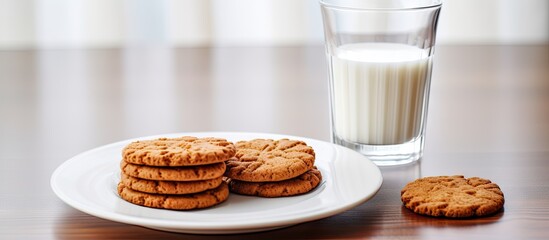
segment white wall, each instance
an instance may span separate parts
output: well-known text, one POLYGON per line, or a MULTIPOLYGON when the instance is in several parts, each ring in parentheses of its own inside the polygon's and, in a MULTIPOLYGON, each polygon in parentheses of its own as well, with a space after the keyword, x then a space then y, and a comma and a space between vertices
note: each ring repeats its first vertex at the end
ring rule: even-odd
MULTIPOLYGON (((317 0, 108 0, 0 0, 0 49, 96 47, 115 47, 127 45, 147 45, 192 46, 215 45, 227 46, 242 45, 273 45, 321 44, 323 40, 321 18, 317 0)), ((438 44, 538 44, 549 43, 549 0, 445 0, 439 25, 438 44)))
POLYGON ((545 0, 447 0, 443 2, 443 7, 440 22, 438 40, 442 43, 485 43, 490 44, 494 43, 507 44, 530 44, 549 43, 549 1, 545 0))

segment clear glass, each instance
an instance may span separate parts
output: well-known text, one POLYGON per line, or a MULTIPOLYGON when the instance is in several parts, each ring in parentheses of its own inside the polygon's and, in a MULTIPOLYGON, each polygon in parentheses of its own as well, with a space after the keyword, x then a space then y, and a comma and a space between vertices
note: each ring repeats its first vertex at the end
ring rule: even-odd
POLYGON ((342 0, 325 0, 320 2, 324 25, 325 43, 329 72, 332 139, 334 143, 356 150, 368 157, 378 165, 396 165, 410 163, 420 159, 423 151, 426 120, 437 24, 442 2, 433 0, 376 0, 364 1, 342 0))

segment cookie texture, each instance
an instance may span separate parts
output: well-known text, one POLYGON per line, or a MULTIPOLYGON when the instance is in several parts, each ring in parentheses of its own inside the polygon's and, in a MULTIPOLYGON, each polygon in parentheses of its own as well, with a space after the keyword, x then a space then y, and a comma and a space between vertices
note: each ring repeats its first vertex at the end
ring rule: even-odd
POLYGON ((265 182, 282 181, 296 177, 308 171, 313 167, 315 159, 315 151, 303 141, 284 139, 277 140, 267 139, 255 139, 248 141, 240 141, 235 144, 237 150, 235 156, 227 161, 227 169, 225 175, 231 179, 252 182, 265 182))
POLYGON ((265 197, 273 198, 274 197, 283 197, 303 194, 309 192, 317 187, 322 180, 321 172, 315 168, 314 168, 297 177, 283 181, 273 182, 248 182, 236 180, 228 180, 229 184, 229 191, 236 193, 246 195, 265 197))
POLYGON ((218 187, 222 182, 222 177, 217 178, 208 180, 190 181, 167 181, 149 180, 132 177, 122 173, 121 176, 121 182, 127 187, 133 190, 149 193, 164 194, 184 194, 195 193, 204 191, 218 187))
POLYGON ((127 175, 138 178, 151 180, 174 181, 190 181, 207 180, 222 177, 226 169, 226 166, 224 162, 205 165, 181 167, 159 167, 139 165, 129 163, 124 160, 122 160, 120 164, 121 172, 127 175))
POLYGON ((416 213, 430 216, 456 218, 477 217, 490 215, 502 209, 504 202, 504 195, 499 186, 489 180, 477 177, 466 178, 463 176, 435 176, 429 177, 421 178, 407 184, 401 191, 401 199, 405 207, 416 213))
POLYGON ((214 189, 192 194, 174 195, 154 194, 141 192, 133 190, 127 187, 123 183, 119 183, 117 189, 120 197, 128 202, 142 206, 156 208, 178 210, 187 210, 211 207, 221 203, 228 199, 229 193, 228 187, 226 183, 223 183, 218 187, 214 189))
POLYGON ((123 159, 127 162, 140 165, 157 166, 183 166, 202 165, 223 162, 233 156, 236 151, 234 145, 226 140, 221 138, 215 138, 211 137, 205 138, 201 138, 187 136, 178 138, 161 138, 154 140, 146 140, 133 142, 129 144, 123 149, 122 154, 123 159))

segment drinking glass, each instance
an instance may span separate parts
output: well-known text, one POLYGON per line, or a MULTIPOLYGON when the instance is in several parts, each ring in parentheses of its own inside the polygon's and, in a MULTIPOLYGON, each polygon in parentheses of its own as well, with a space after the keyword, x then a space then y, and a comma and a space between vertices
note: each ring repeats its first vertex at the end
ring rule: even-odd
POLYGON ((426 121, 437 24, 442 4, 440 0, 321 0, 320 3, 324 25, 325 43, 329 72, 331 125, 332 139, 334 143, 356 150, 369 158, 378 165, 396 165, 414 162, 421 158, 424 146, 426 121))

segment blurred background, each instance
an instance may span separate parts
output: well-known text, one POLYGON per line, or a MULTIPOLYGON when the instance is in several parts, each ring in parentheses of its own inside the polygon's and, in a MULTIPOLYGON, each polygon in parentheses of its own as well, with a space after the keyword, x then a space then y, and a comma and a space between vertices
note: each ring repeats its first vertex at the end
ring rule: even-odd
MULTIPOLYGON (((318 0, 120 0, 0 0, 0 49, 59 48, 104 48, 140 45, 154 45, 180 47, 213 46, 254 46, 322 44, 323 38, 321 19, 318 0)), ((549 0, 445 0, 440 20, 438 40, 438 44, 541 44, 549 42, 549 0)))
MULTIPOLYGON (((234 131, 273 132, 329 140, 328 95, 321 14, 318 0, 9 0, 0 0, 0 136, 0 156, 19 156, 22 146, 17 141, 31 142, 45 151, 40 155, 61 160, 86 149, 105 143, 127 138, 173 132, 206 131, 234 131), (305 128, 295 122, 315 122, 314 126, 305 128), (62 148, 71 150, 59 153, 49 150, 62 148), (60 139, 80 139, 68 143, 60 139)), ((549 0, 444 0, 437 36, 438 45, 431 106, 432 129, 439 129, 454 142, 465 141, 464 145, 441 143, 433 148, 441 151, 452 148, 492 150, 481 143, 492 143, 509 139, 500 136, 500 129, 514 129, 516 115, 508 108, 514 102, 500 88, 510 87, 517 94, 534 94, 524 90, 525 79, 540 79, 533 91, 541 91, 548 77, 531 74, 530 67, 545 64, 546 46, 549 41, 549 0), (479 116, 497 124, 476 124, 477 119, 466 113, 480 105, 472 100, 450 115, 435 114, 446 107, 445 97, 463 98, 467 93, 464 89, 457 89, 458 83, 476 89, 484 89, 491 83, 497 93, 493 101, 482 100, 483 110, 479 116), (473 123, 470 132, 457 130, 451 135, 446 127, 469 121, 473 123), (472 140, 467 136, 477 131, 497 133, 493 140, 489 134, 472 140), (486 77, 493 73, 486 65, 507 71, 494 78, 486 77), (437 72, 450 73, 440 78, 437 72), (504 101, 506 108, 497 107, 504 101), (524 53, 540 54, 533 57, 524 53)), ((517 129, 516 134, 528 139, 538 132, 533 126, 531 130, 517 129)), ((532 119, 540 119, 536 110, 531 108, 532 119)))

